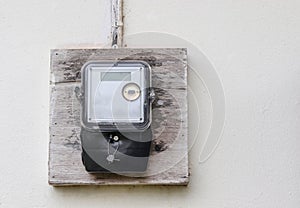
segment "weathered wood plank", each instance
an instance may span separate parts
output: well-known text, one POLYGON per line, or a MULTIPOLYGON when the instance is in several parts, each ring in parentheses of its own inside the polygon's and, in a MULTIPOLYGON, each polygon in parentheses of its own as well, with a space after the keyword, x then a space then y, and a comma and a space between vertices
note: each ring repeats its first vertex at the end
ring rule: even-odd
POLYGON ((178 49, 120 49, 116 50, 110 49, 56 49, 51 51, 51 77, 50 86, 51 90, 50 109, 50 133, 49 156, 49 183, 56 186, 65 185, 132 185, 145 184, 156 185, 160 184, 169 185, 186 185, 188 182, 188 163, 187 130, 188 126, 187 117, 187 60, 186 49, 178 49), (143 60, 148 62, 152 68, 152 84, 155 89, 156 94, 156 98, 153 104, 152 122, 153 140, 152 150, 149 161, 147 172, 137 177, 120 176, 115 174, 89 174, 85 171, 81 161, 81 145, 79 137, 80 129, 80 104, 75 96, 74 90, 76 86, 80 86, 80 71, 83 64, 90 60, 143 60))

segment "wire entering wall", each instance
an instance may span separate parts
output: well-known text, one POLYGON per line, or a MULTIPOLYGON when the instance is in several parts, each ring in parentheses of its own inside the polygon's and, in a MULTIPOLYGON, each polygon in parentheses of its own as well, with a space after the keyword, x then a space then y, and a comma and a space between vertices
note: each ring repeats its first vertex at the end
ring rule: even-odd
POLYGON ((112 36, 112 47, 115 48, 122 47, 123 35, 123 0, 112 0, 111 6, 112 12, 111 10, 112 17, 111 21, 112 25, 111 38, 112 36))

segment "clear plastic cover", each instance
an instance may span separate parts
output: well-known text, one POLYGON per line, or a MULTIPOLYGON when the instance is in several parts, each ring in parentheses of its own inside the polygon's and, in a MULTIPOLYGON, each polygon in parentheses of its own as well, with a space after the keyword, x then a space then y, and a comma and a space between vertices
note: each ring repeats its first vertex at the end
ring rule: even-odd
POLYGON ((92 61, 86 63, 82 68, 82 84, 83 98, 81 114, 81 119, 82 125, 85 129, 107 131, 128 131, 132 132, 137 131, 143 131, 149 127, 151 122, 151 103, 150 98, 151 76, 151 71, 150 67, 146 62, 140 61, 119 61, 115 62, 109 61, 92 61))

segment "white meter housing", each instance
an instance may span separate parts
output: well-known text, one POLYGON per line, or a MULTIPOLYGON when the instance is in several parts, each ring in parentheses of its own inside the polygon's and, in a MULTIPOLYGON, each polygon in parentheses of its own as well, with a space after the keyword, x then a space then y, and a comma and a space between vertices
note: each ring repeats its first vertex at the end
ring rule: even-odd
POLYGON ((151 102, 150 98, 151 76, 151 71, 150 67, 146 62, 140 61, 126 61, 108 62, 87 62, 82 68, 82 87, 84 96, 81 119, 83 126, 88 129, 99 129, 103 132, 120 131, 126 131, 130 132, 139 131, 143 131, 149 127, 151 123, 151 102))

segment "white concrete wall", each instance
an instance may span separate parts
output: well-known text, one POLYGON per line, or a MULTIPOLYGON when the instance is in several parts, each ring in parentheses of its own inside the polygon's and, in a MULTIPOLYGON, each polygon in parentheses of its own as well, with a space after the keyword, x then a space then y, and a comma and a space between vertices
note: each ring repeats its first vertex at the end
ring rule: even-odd
MULTIPOLYGON (((55 47, 92 45, 106 45, 110 27, 109 0, 48 1, 34 0, 23 1, 11 0, 0 0, 0 97, 1 132, 0 145, 0 207, 176 207, 300 207, 300 201, 300 81, 300 2, 296 0, 233 1, 200 0, 196 1, 164 0, 157 1, 125 0, 125 35, 146 31, 168 32, 190 41, 204 52, 216 67, 224 86, 226 101, 226 122, 222 139, 216 151, 210 159, 202 165, 198 163, 199 151, 203 132, 199 133, 198 139, 190 152, 192 173, 189 187, 94 187, 52 188, 47 183, 48 113, 49 49, 55 47)), ((197 91, 197 85, 192 86, 197 91)), ((205 115, 210 113, 201 112, 205 115)))

